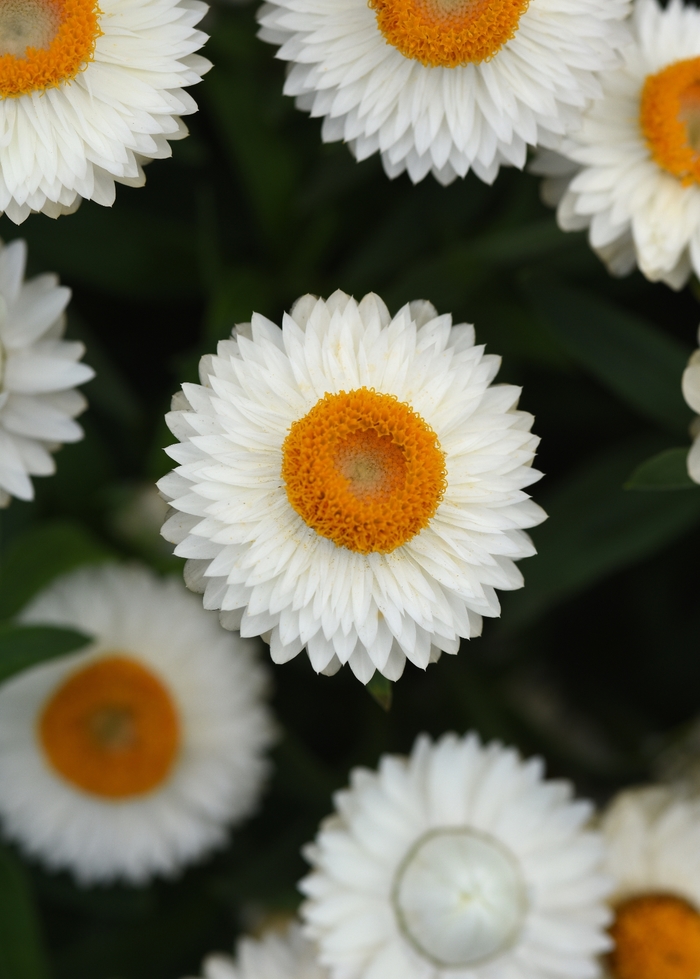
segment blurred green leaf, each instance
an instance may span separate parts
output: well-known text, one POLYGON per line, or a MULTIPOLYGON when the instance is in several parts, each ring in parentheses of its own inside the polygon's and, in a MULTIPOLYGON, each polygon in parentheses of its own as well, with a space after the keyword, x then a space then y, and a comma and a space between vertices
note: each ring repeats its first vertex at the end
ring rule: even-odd
POLYGON ((18 860, 6 848, 0 848, 0 979, 48 979, 49 971, 44 952, 40 930, 29 885, 24 871, 18 860))
POLYGON ((44 661, 61 656, 81 648, 90 642, 90 637, 76 630, 48 626, 20 625, 0 624, 0 683, 21 671, 44 661))
POLYGON ((688 476, 687 465, 688 447, 666 449, 646 460, 633 471, 625 485, 625 489, 638 490, 673 490, 698 488, 697 484, 688 476))
POLYGON ((84 564, 106 560, 112 556, 108 550, 81 526, 67 521, 57 521, 37 526, 14 538, 3 557, 0 567, 0 619, 8 618, 18 612, 30 598, 57 576, 84 564))
POLYGON ((390 710, 392 704, 393 694, 393 687, 391 682, 377 670, 366 686, 367 691, 382 709, 386 711, 390 710))
POLYGON ((690 352, 677 341, 641 318, 616 306, 601 296, 538 275, 525 278, 525 289, 535 308, 571 357, 642 416, 671 429, 687 428, 692 414, 682 398, 680 380, 690 352))

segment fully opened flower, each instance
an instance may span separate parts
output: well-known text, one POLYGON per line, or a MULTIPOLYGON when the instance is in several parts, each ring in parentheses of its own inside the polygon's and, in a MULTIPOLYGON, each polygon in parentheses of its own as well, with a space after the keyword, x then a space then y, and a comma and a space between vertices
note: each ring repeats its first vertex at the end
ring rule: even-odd
POLYGON ((70 298, 70 289, 59 286, 56 275, 44 274, 24 283, 26 244, 18 240, 4 247, 0 244, 0 506, 7 506, 12 496, 25 500, 33 500, 34 493, 30 475, 48 475, 55 472, 55 464, 51 454, 63 443, 79 441, 83 436, 82 428, 73 420, 86 408, 85 398, 74 388, 95 376, 91 368, 78 362, 84 352, 83 343, 61 339, 65 330, 65 309, 70 298))
POLYGON ((515 751, 495 743, 483 747, 476 736, 445 735, 436 743, 419 736, 410 757, 383 756, 377 772, 355 769, 349 789, 335 795, 336 814, 323 824, 314 844, 306 849, 314 871, 299 885, 309 900, 301 907, 309 936, 319 942, 320 958, 335 979, 571 979, 598 976, 595 955, 610 945, 603 928, 610 916, 603 899, 610 887, 601 872, 602 845, 598 835, 583 828, 592 811, 589 803, 572 801, 569 783, 545 781, 540 759, 524 762, 515 751))
POLYGON ((55 583, 33 601, 21 618, 27 623, 46 623, 75 628, 95 637, 86 651, 27 670, 0 688, 0 820, 7 835, 51 867, 71 870, 81 882, 92 883, 121 878, 137 884, 158 873, 168 875, 226 840, 228 826, 243 819, 256 806, 267 765, 263 754, 271 739, 271 723, 263 698, 265 676, 248 642, 225 633, 178 581, 157 579, 151 572, 132 567, 107 566, 79 571, 55 583))
POLYGON ((423 669, 443 651, 457 653, 460 639, 480 633, 481 617, 499 613, 495 588, 518 589, 523 580, 513 561, 534 552, 522 528, 538 524, 545 516, 523 491, 541 475, 530 468, 537 441, 529 432, 533 417, 516 409, 519 388, 491 385, 500 361, 475 345, 472 326, 455 326, 425 301, 406 306, 392 319, 380 298, 369 294, 360 303, 338 291, 327 301, 303 296, 281 328, 258 315, 200 365, 202 385, 184 385, 167 423, 181 442, 167 451, 181 465, 158 484, 178 512, 166 522, 163 533, 189 561, 185 581, 204 594, 205 607, 222 609, 222 623, 247 635, 269 634, 273 661, 283 664, 306 647, 315 671, 333 673, 346 661, 364 683, 378 670, 393 680, 401 675, 407 658, 423 669))
POLYGON ((700 274, 700 9, 672 0, 664 10, 655 0, 637 0, 632 21, 634 41, 624 50, 625 66, 602 74, 603 95, 587 109, 580 129, 560 146, 564 159, 545 152, 533 168, 549 177, 544 186, 545 199, 558 206, 558 221, 563 230, 589 229, 590 244, 614 274, 625 275, 637 265, 649 280, 659 280, 678 290, 685 284, 692 270, 700 274))
MULTIPOLYGON (((691 356, 682 378, 682 389, 685 400, 688 404, 698 415, 691 427, 691 431, 694 436, 694 442, 688 455, 687 466, 689 475, 696 483, 700 483, 700 349, 697 349, 691 356)), ((700 344, 700 329, 697 336, 700 344)))
POLYGON ((615 944, 604 964, 607 979, 696 979, 700 974, 700 802, 680 797, 672 788, 658 786, 622 792, 613 802, 604 816, 601 827, 607 844, 607 869, 614 879, 615 889, 612 899, 615 916, 610 931, 615 944))
POLYGON ((203 979, 329 979, 329 972, 319 964, 316 946, 302 936, 298 923, 292 925, 283 933, 269 929, 260 939, 244 938, 238 943, 236 960, 220 954, 208 956, 203 965, 203 979))
POLYGON ((276 56, 292 64, 283 90, 296 98, 298 107, 324 119, 322 133, 324 141, 345 140, 359 161, 379 151, 386 173, 392 178, 405 171, 415 183, 431 172, 444 185, 472 169, 483 181, 493 182, 502 163, 523 167, 528 144, 548 141, 574 123, 586 100, 600 91, 594 72, 616 63, 616 49, 626 36, 619 22, 630 12, 629 0, 364 0, 276 0, 261 7, 261 38, 280 46, 276 56))
POLYGON ((171 155, 168 141, 187 135, 180 116, 196 111, 196 104, 182 88, 199 81, 210 63, 195 53, 207 37, 194 28, 208 8, 196 0, 5 0, 0 10, 0 210, 18 224, 34 211, 54 217, 75 210, 83 197, 110 206, 115 198, 115 182, 141 187, 144 181, 143 162, 171 155))

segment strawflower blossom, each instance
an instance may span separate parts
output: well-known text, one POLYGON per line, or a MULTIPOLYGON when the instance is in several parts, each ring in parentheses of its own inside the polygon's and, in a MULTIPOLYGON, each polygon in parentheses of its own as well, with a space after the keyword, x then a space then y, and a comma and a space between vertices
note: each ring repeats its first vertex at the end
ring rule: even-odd
POLYGON ((302 936, 299 925, 294 923, 284 933, 270 928, 258 939, 244 937, 237 945, 236 958, 221 954, 212 954, 205 959, 202 969, 202 979, 330 979, 328 971, 319 964, 316 946, 302 936))
POLYGON ((264 700, 266 677, 249 642, 226 633, 177 580, 162 580, 143 568, 108 565, 78 571, 51 584, 22 614, 22 621, 75 628, 95 637, 86 650, 24 671, 0 687, 0 823, 7 836, 51 868, 69 870, 84 885, 121 879, 139 885, 156 874, 169 875, 226 841, 229 827, 249 815, 256 806, 268 765, 264 755, 273 735, 270 715, 264 700))
POLYGON ((514 562, 535 552, 524 530, 546 517, 523 490, 541 476, 530 467, 538 440, 530 433, 532 416, 517 409, 520 388, 492 383, 501 362, 474 344, 474 330, 420 301, 404 307, 392 318, 380 298, 370 293, 359 302, 338 291, 326 301, 305 295, 284 318, 282 329, 258 314, 200 364, 201 385, 184 384, 166 421, 180 442, 166 450, 179 466, 158 485, 175 510, 162 531, 187 561, 185 581, 202 594, 205 608, 221 610, 221 623, 245 636, 266 635, 274 662, 284 663, 306 648, 314 670, 332 675, 345 662, 365 684, 377 669, 390 680, 400 677, 407 658, 422 669, 444 652, 457 653, 461 638, 480 635, 482 617, 500 614, 495 588, 518 589, 524 581, 514 562))
MULTIPOLYGON (((696 483, 700 483, 700 349, 697 349, 691 356, 682 378, 682 387, 683 395, 687 403, 698 415, 691 427, 691 433, 695 437, 687 459, 687 467, 689 475, 696 483)), ((698 335, 698 341, 700 345, 700 329, 698 335)))

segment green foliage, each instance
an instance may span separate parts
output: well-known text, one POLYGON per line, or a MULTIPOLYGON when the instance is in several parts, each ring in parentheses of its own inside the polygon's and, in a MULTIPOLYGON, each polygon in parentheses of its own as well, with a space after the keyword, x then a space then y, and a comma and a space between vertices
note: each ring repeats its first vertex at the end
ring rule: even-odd
POLYGON ((0 979, 49 979, 50 971, 46 958, 34 901, 27 875, 20 862, 9 850, 0 847, 0 979))
POLYGON ((0 683, 8 679, 23 670, 40 663, 80 649, 90 641, 90 637, 71 629, 43 626, 0 625, 0 683))
POLYGON ((687 467, 688 447, 666 449, 646 460, 633 471, 625 485, 627 489, 640 490, 659 490, 698 489, 697 484, 689 477, 687 467))

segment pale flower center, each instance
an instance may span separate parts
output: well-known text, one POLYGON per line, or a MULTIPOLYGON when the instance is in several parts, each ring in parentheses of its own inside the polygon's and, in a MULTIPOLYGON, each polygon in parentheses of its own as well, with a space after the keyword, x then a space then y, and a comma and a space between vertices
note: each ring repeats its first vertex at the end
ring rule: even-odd
POLYGON ((57 34, 61 21, 60 9, 58 5, 44 0, 0 0, 0 55, 11 55, 17 58, 24 58, 28 47, 47 50, 57 34))
POLYGON ((401 930, 416 951, 433 964, 445 968, 467 968, 502 954, 514 944, 521 930, 527 909, 525 888, 515 857, 492 836, 467 828, 445 828, 430 831, 418 839, 400 865, 395 878, 392 895, 394 909, 401 930))

